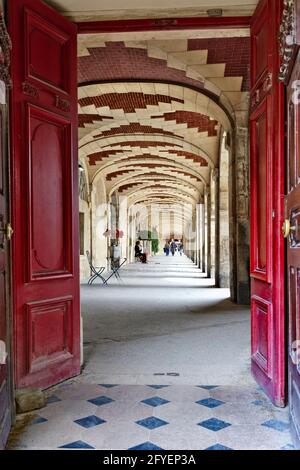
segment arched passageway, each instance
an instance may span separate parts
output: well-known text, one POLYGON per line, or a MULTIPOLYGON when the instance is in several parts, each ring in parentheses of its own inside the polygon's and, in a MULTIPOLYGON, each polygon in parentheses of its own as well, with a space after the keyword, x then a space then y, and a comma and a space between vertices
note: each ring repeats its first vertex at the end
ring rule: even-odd
POLYGON ((15 445, 35 447, 151 449, 192 448, 196 445, 206 449, 232 449, 239 436, 239 448, 288 448, 290 442, 285 410, 276 410, 257 387, 250 374, 249 187, 248 147, 250 32, 248 27, 212 30, 148 33, 81 34, 78 40, 79 205, 80 225, 81 314, 82 320, 81 345, 82 376, 51 390, 47 406, 15 445), (87 282, 91 274, 86 251, 91 262, 101 274, 91 286, 87 282), (149 262, 141 264, 135 250, 137 240, 149 262), (62 421, 63 434, 52 428, 59 415, 62 421), (43 425, 46 432, 39 436, 35 424, 43 425), (113 276, 121 264, 120 277, 113 276), (163 250, 169 243, 170 253, 163 250))
MULTIPOLYGON (((90 230, 90 240, 81 233, 96 264, 106 265, 113 245, 119 246, 121 255, 130 261, 134 260, 134 244, 139 231, 156 232, 160 251, 168 238, 183 239, 186 253, 217 284, 231 289, 231 298, 242 304, 249 303, 248 132, 247 128, 249 89, 248 72, 243 63, 249 60, 249 33, 245 30, 232 30, 232 38, 222 37, 222 30, 218 34, 228 47, 235 45, 237 55, 242 58, 239 69, 232 66, 232 58, 220 50, 218 59, 213 55, 219 39, 212 39, 208 31, 206 39, 194 39, 183 32, 175 42, 167 31, 158 38, 145 39, 142 34, 135 34, 135 41, 128 35, 111 36, 111 42, 99 34, 79 36, 79 153, 90 189, 90 213, 85 215, 89 219, 85 231, 90 230), (114 222, 107 204, 114 207, 114 222), (122 238, 113 238, 118 231, 122 232, 122 238), (126 63, 126 68, 117 67, 120 62, 126 63)), ((85 277, 88 268, 84 255, 82 261, 82 277, 85 277)))

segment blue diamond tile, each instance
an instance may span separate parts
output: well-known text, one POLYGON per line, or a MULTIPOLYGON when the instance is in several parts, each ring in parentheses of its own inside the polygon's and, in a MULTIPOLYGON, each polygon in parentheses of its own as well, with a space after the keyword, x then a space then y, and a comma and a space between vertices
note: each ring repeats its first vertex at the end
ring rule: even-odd
POLYGON ((261 400, 256 400, 250 403, 254 404, 252 405, 258 406, 262 406, 264 402, 261 400))
POLYGON ((35 417, 31 423, 32 424, 38 424, 49 421, 47 419, 40 416, 36 416, 38 417, 35 417))
POLYGON ((150 406, 155 407, 163 405, 169 403, 169 401, 159 397, 152 397, 147 399, 146 399, 141 402, 142 403, 144 403, 150 406))
POLYGON ((206 398, 208 399, 203 399, 196 402, 197 404, 213 409, 211 408, 216 408, 224 404, 224 402, 223 401, 211 398, 206 398))
POLYGON ((165 421, 158 418, 152 416, 138 421, 135 423, 146 428, 152 430, 165 425, 169 424, 169 423, 165 421))
POLYGON ((106 396, 99 396, 89 400, 87 401, 97 406, 100 406, 113 402, 114 400, 106 396))
POLYGON ((108 389, 111 388, 118 386, 117 384, 98 384, 101 386, 108 389))
POLYGON ((281 432, 287 431, 289 428, 289 423, 273 419, 265 422, 261 425, 281 432))
POLYGON ((148 385, 148 387, 150 387, 154 389, 160 389, 165 388, 170 386, 168 385, 148 385))
POLYGON ((73 449, 93 449, 95 448, 85 442, 80 440, 63 445, 58 448, 73 449))
POLYGON ((47 404, 50 404, 62 401, 61 399, 54 395, 50 396, 47 399, 47 404))
POLYGON ((215 444, 217 445, 214 445, 203 450, 212 451, 225 451, 234 450, 231 448, 229 448, 220 444, 215 444))
POLYGON ((198 423, 198 425, 215 432, 219 431, 228 427, 232 425, 231 424, 215 418, 211 418, 211 419, 198 423))
POLYGON ((285 445, 285 446, 280 449, 286 451, 291 451, 296 450, 294 446, 292 444, 289 444, 285 445))
POLYGON ((198 387, 203 389, 205 390, 209 390, 207 391, 212 390, 218 388, 218 386, 208 385, 200 385, 198 387))
POLYGON ((128 449, 129 450, 165 450, 157 446, 151 442, 148 441, 141 444, 128 449))
POLYGON ((93 415, 73 421, 77 424, 85 428, 90 428, 105 423, 106 421, 94 415, 93 415))

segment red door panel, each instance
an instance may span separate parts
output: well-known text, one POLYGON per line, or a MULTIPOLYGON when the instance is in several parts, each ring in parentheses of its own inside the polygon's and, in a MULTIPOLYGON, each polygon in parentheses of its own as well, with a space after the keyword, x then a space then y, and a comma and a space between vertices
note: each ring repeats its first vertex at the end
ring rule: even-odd
POLYGON ((292 430, 296 446, 300 449, 300 141, 300 133, 299 129, 300 123, 300 106, 298 102, 298 96, 295 96, 295 91, 294 84, 296 80, 300 81, 300 49, 296 58, 287 93, 288 99, 288 160, 287 169, 288 177, 286 205, 286 217, 289 222, 291 227, 287 242, 287 266, 288 288, 289 331, 288 338, 289 384, 289 401, 292 430))
POLYGON ((281 230, 284 214, 284 101, 283 87, 278 82, 279 62, 279 51, 278 34, 282 8, 282 0, 261 0, 254 15, 251 27, 252 58, 251 65, 251 75, 252 79, 250 124, 251 150, 251 262, 252 368, 253 375, 275 404, 279 406, 285 406, 285 331, 284 278, 285 271, 284 258, 284 245, 281 230))
POLYGON ((72 154, 67 150, 71 148, 72 143, 71 139, 72 133, 70 122, 59 116, 29 105, 27 111, 27 121, 29 125, 29 156, 27 169, 29 176, 27 189, 29 196, 29 222, 30 256, 28 264, 29 270, 28 277, 29 281, 38 281, 47 277, 55 278, 72 276, 72 213, 66 210, 69 200, 69 193, 72 189, 72 154), (43 159, 39 158, 43 154, 43 159))
MULTIPOLYGON (((0 343, 0 432, 0 450, 4 448, 9 434, 11 422, 10 380, 9 354, 9 341, 8 320, 7 316, 8 308, 6 290, 7 290, 8 260, 8 241, 2 232, 0 232, 0 343)), ((5 115, 4 106, 0 106, 0 227, 2 231, 8 222, 7 217, 7 186, 6 182, 7 178, 6 157, 6 145, 4 137, 4 131, 5 115)))
POLYGON ((12 69, 13 89, 11 95, 12 199, 14 234, 13 249, 13 284, 15 343, 15 378, 17 387, 41 386, 46 387, 80 373, 80 339, 78 229, 77 96, 76 27, 39 0, 15 0, 9 3, 9 29, 13 45, 12 69))

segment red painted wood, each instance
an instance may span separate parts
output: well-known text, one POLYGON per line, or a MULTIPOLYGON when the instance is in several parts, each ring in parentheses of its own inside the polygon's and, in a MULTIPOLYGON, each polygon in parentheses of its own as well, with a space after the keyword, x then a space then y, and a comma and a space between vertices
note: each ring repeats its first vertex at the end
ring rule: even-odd
MULTIPOLYGON (((287 144, 288 149, 287 154, 287 186, 286 209, 286 218, 290 220, 291 225, 293 228, 287 241, 287 267, 288 289, 288 316, 289 320, 288 337, 288 358, 289 398, 290 420, 295 446, 300 449, 300 313, 300 204, 300 137, 299 133, 300 119, 300 113, 299 94, 295 90, 295 81, 300 81, 300 45, 299 24, 297 24, 297 43, 295 46, 295 60, 291 70, 291 77, 288 85, 287 94, 287 105, 288 129, 287 144)), ((295 5, 298 12, 300 12, 300 3, 298 0, 295 5)))
POLYGON ((246 28, 250 26, 251 17, 245 16, 240 17, 202 17, 180 18, 152 19, 143 19, 123 20, 84 22, 77 22, 78 34, 88 34, 106 32, 130 32, 164 30, 191 29, 224 28, 246 28))
MULTIPOLYGON (((7 315, 8 309, 6 291, 7 287, 8 263, 8 242, 2 233, 0 233, 0 342, 1 340, 0 349, 0 450, 4 449, 6 444, 11 424, 10 380, 9 349, 9 341, 8 320, 7 315)), ((0 228, 3 229, 8 221, 7 218, 7 170, 5 146, 5 112, 5 106, 0 106, 0 228)))
POLYGON ((282 0, 261 0, 254 15, 251 27, 251 74, 252 82, 250 128, 251 140, 251 265, 252 367, 253 375, 276 405, 285 406, 285 392, 285 272, 284 243, 281 231, 284 215, 284 96, 282 85, 278 83, 279 57, 277 40, 282 7, 282 0))
POLYGON ((12 213, 15 232, 12 257, 13 275, 15 383, 18 388, 33 386, 47 387, 80 373, 80 344, 78 216, 77 105, 76 27, 39 0, 15 0, 8 3, 9 29, 13 45, 12 66, 13 89, 11 95, 11 123, 12 213))

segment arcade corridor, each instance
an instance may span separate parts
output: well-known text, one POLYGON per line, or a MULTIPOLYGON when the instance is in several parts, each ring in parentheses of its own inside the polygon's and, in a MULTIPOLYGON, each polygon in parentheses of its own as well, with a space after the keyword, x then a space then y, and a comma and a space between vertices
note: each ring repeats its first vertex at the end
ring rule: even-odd
POLYGON ((108 0, 0 0, 0 196, 0 449, 54 449, 58 448, 103 449, 300 449, 300 138, 300 0, 191 0, 191 9, 178 0, 127 0, 125 10, 108 0), (91 272, 106 279, 119 267, 121 279, 109 278, 108 285, 90 281, 91 272))
POLYGON ((178 255, 172 258, 159 255, 152 258, 148 265, 131 264, 122 271, 122 282, 113 281, 107 288, 98 284, 82 286, 82 310, 84 326, 84 349, 86 361, 82 376, 49 390, 47 407, 29 416, 27 425, 22 429, 21 421, 10 442, 10 448, 23 449, 72 448, 121 449, 137 448, 146 449, 273 449, 292 449, 286 409, 276 409, 254 382, 250 374, 249 353, 249 308, 237 306, 228 300, 228 289, 213 289, 211 280, 205 278, 189 259, 178 255))

